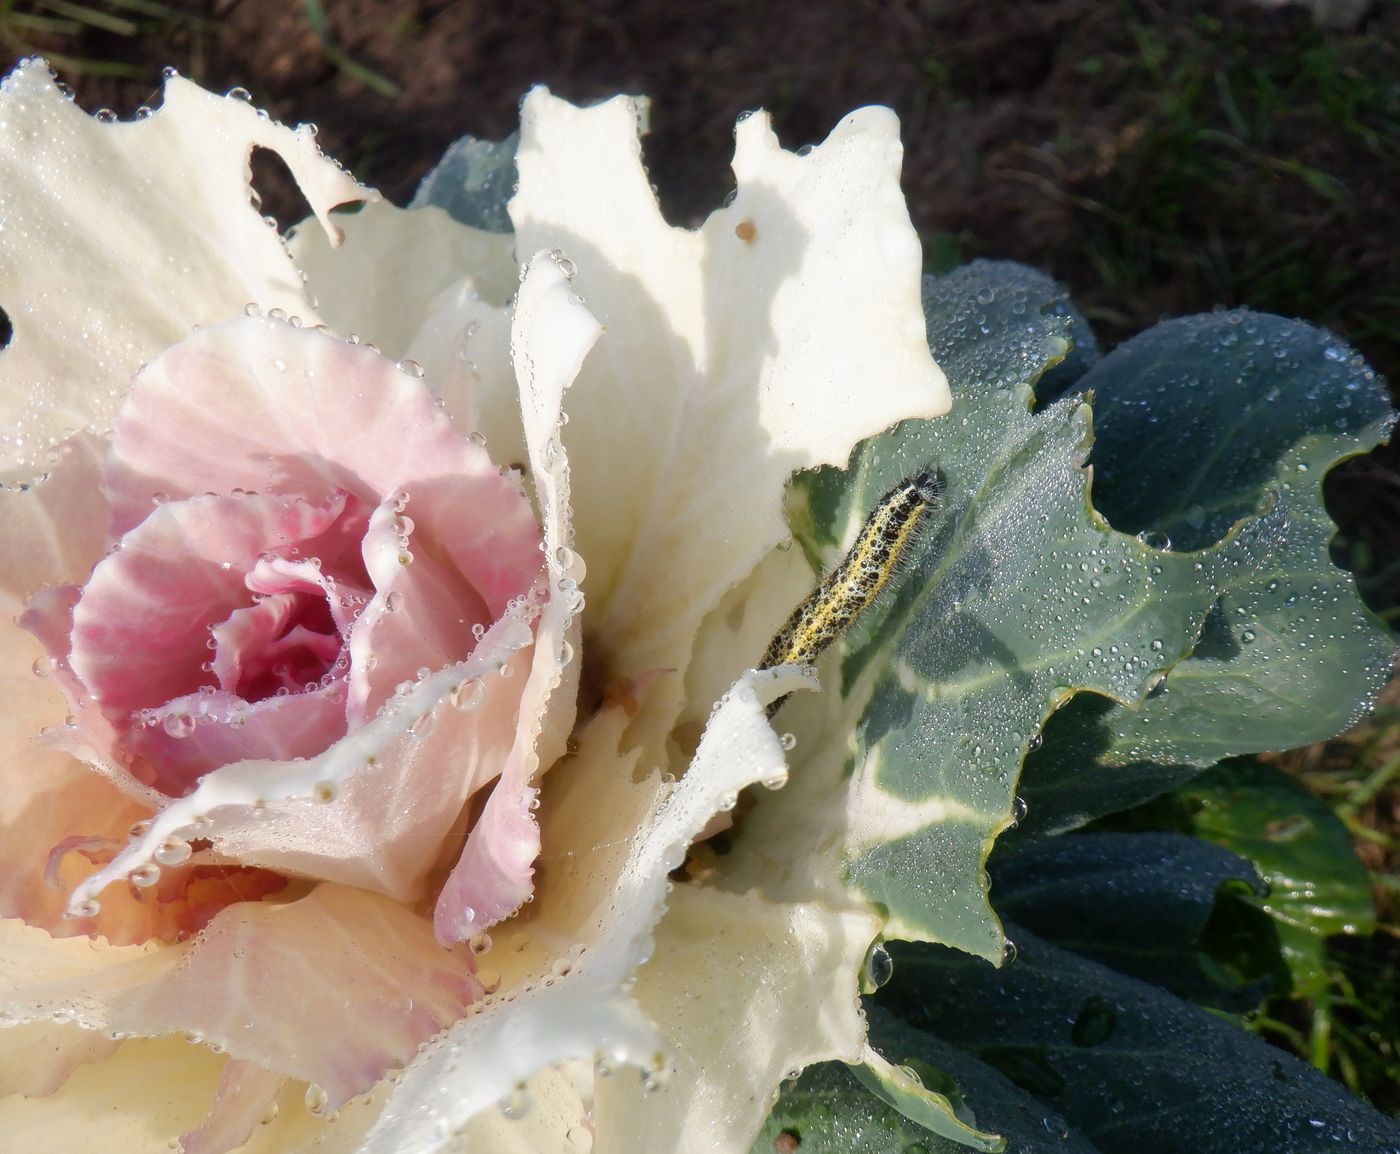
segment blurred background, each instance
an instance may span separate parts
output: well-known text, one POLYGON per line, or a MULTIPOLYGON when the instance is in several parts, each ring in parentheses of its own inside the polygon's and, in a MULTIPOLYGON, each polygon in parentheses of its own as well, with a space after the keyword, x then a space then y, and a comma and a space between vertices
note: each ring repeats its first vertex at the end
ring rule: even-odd
MULTIPOLYGON (((498 140, 515 129, 520 96, 537 82, 578 103, 628 91, 654 97, 645 160, 669 221, 693 226, 729 192, 733 121, 743 110, 768 108, 785 147, 819 142, 848 110, 883 103, 900 113, 906 147, 904 186, 931 273, 979 256, 1024 261, 1066 282, 1106 348, 1163 318, 1238 304, 1306 319, 1340 333, 1394 383, 1400 376, 1400 0, 1192 0, 843 0, 689 0, 515 0, 0 0, 0 41, 11 59, 45 54, 86 110, 110 109, 123 118, 160 101, 161 68, 169 65, 215 91, 243 87, 278 120, 316 122, 324 150, 401 205, 447 144, 465 133, 498 140)), ((1256 1027, 1395 1112, 1400 1108, 1400 692, 1393 683, 1372 721, 1340 740, 1274 757, 1308 786, 1349 832, 1383 918, 1377 934, 1337 942, 1331 991, 1322 1000, 1277 999, 1256 1027)), ((1329 477, 1329 508, 1342 527, 1333 553, 1357 574, 1374 609, 1400 622, 1400 474, 1390 448, 1339 466, 1329 477)), ((285 222, 300 218, 299 199, 286 173, 264 162, 254 174, 266 209, 285 222)))

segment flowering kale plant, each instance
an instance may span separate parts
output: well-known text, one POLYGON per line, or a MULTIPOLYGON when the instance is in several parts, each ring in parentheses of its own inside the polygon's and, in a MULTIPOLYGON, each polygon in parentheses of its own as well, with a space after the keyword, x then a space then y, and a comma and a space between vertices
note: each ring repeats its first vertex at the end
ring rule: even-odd
MULTIPOLYGON (((0 547, 3 821, 0 863, 0 1113, 14 1148, 78 1151, 630 1151, 1107 1149, 1267 1150, 1400 1143, 1394 1125, 1317 1074, 1200 1006, 1241 1009, 1261 991, 1214 966, 1201 937, 1220 885, 1261 886, 1251 863, 1186 833, 1076 830, 1173 789, 1229 756, 1319 740, 1360 717, 1387 674, 1393 643, 1330 557, 1320 483, 1331 463, 1377 444, 1391 420, 1382 386, 1350 349, 1308 325, 1240 311, 1165 323, 1105 357, 1058 287, 1024 268, 983 263, 920 284, 921 253, 899 190, 899 126, 888 110, 859 110, 809 153, 785 152, 760 114, 735 129, 735 197, 695 231, 665 225, 640 160, 641 102, 622 97, 585 110, 535 90, 512 141, 455 145, 406 211, 387 204, 320 154, 313 136, 171 74, 159 109, 128 123, 83 114, 38 62, 24 63, 0 88, 0 547), (857 540, 881 594, 814 664, 762 660, 775 631, 857 540), (258 214, 248 177, 255 146, 284 158, 314 215, 286 236, 258 214), (861 524, 906 476, 919 480, 918 529, 888 546, 861 524)), ((1318 921, 1299 926, 1286 960, 1305 975, 1318 921)))

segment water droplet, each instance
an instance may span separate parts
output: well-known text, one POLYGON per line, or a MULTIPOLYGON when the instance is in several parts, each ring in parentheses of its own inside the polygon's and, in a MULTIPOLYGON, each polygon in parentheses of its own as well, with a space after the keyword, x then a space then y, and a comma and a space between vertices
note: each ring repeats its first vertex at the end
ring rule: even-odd
POLYGON ((396 368, 400 371, 413 378, 422 378, 424 374, 422 366, 416 361, 410 358, 406 358, 397 362, 396 368))
POLYGON ((499 1108, 502 1116, 510 1120, 519 1120, 528 1115, 532 1104, 527 1085, 523 1082, 518 1084, 500 1101, 499 1108))
POLYGON ((1003 964, 1011 964, 1018 958, 1018 950, 1013 940, 1007 939, 1003 947, 1002 954, 1002 960, 1003 964))
POLYGON ((1246 629, 1240 634, 1240 639, 1243 644, 1252 644, 1256 639, 1257 635, 1252 629, 1246 629))
POLYGON ((100 912, 100 904, 96 899, 90 898, 71 906, 70 916, 77 918, 89 918, 97 916, 100 912))
POLYGON ((329 803, 337 797, 337 790, 336 786, 333 782, 324 780, 316 783, 313 789, 313 795, 317 801, 329 803))
POLYGON ((176 866, 188 860, 192 854, 192 848, 188 842, 180 838, 173 837, 168 838, 157 847, 152 855, 155 861, 163 866, 176 866))
POLYGON ((159 882, 161 874, 160 866, 151 863, 147 863, 132 870, 127 876, 131 884, 139 888, 149 888, 154 886, 159 882))
POLYGON ((1091 1047, 1106 1041, 1116 1029, 1116 1011, 1111 1004, 1097 994, 1088 998, 1079 1009, 1072 1024, 1071 1037, 1075 1045, 1083 1047, 1091 1047))
POLYGON ((471 937, 468 944, 472 953, 477 956, 481 956, 491 951, 493 940, 490 934, 483 931, 471 937))
POLYGON ((669 1083, 671 1079, 671 1070, 664 1054, 658 1053, 652 1057, 651 1063, 640 1071, 641 1089, 643 1094, 649 1094, 664 1089, 669 1083))
POLYGON ((863 968, 864 984, 873 989, 881 988, 891 980, 894 970, 893 961, 887 949, 878 943, 871 947, 866 957, 863 968))
POLYGON ((480 704, 484 694, 484 685, 480 678, 472 678, 454 687, 449 693, 449 702, 455 708, 461 711, 468 711, 480 704))
POLYGON ((566 279, 571 281, 577 276, 577 265, 561 249, 553 249, 549 255, 566 279))
POLYGON ((795 735, 790 732, 786 732, 781 735, 780 742, 781 746, 784 751, 792 751, 797 746, 797 739, 795 735))
POLYGON ((195 718, 186 713, 167 713, 162 721, 162 728, 167 735, 176 739, 185 739, 195 732, 196 724, 195 718))
POLYGON ((328 1094, 318 1083, 308 1083, 304 1096, 304 1105, 308 1112, 318 1117, 324 1114, 329 1102, 328 1094))
POLYGON ((57 666, 56 660, 47 654, 36 659, 31 666, 32 672, 37 676, 43 678, 51 676, 57 666))

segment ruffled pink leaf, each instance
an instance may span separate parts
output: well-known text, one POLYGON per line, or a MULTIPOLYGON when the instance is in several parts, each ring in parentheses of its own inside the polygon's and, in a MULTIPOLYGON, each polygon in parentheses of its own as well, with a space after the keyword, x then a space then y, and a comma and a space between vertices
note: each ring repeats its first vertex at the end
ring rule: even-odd
POLYGON ((174 498, 244 489, 321 502, 329 491, 342 487, 372 507, 401 490, 422 508, 447 504, 460 512, 431 543, 472 584, 496 620, 509 599, 522 593, 539 567, 539 530, 528 501, 497 470, 484 449, 454 428, 423 382, 366 347, 264 318, 244 318, 203 329, 166 352, 139 374, 117 420, 107 478, 115 526, 123 532, 148 515, 152 492, 164 491, 174 498))
POLYGON ((346 514, 349 502, 344 491, 333 490, 318 503, 272 496, 196 497, 161 505, 121 539, 121 548, 98 563, 74 610, 69 665, 109 718, 118 724, 139 709, 156 707, 212 681, 202 667, 211 657, 207 646, 211 628, 251 602, 243 578, 263 551, 304 547, 314 552, 315 542, 346 514))
POLYGON ((324 597, 337 630, 343 637, 348 634, 361 609, 371 596, 364 575, 359 573, 361 542, 357 539, 354 543, 356 565, 347 565, 348 557, 336 558, 332 576, 326 571, 329 567, 317 560, 295 560, 278 556, 261 557, 244 580, 250 592, 267 595, 300 592, 324 597))
POLYGON ((285 1076, 248 1061, 230 1059, 225 1064, 210 1112, 200 1126, 180 1136, 180 1154, 225 1154, 243 1145, 255 1131, 286 1080, 285 1076))
MULTIPOLYGON (((354 727, 379 710, 400 684, 415 677, 419 669, 437 670, 471 653, 494 615, 469 582, 455 567, 441 563, 430 542, 453 538, 453 518, 442 518, 448 523, 424 526, 438 533, 419 532, 416 519, 408 530, 409 519, 400 513, 404 506, 418 512, 417 501, 408 504, 400 497, 380 505, 371 516, 363 544, 363 560, 376 593, 350 634, 351 656, 349 718, 354 727)), ((461 510, 457 518, 466 520, 474 511, 461 510)), ((532 560, 537 567, 542 563, 537 549, 532 560)))
POLYGON ((158 786, 167 797, 184 797, 205 774, 229 764, 254 759, 290 761, 315 756, 346 734, 343 686, 334 684, 317 690, 267 698, 250 704, 227 692, 186 695, 148 713, 148 723, 135 727, 125 735, 121 747, 140 766, 159 767, 158 786))
POLYGON ((66 910, 71 892, 126 844, 132 824, 150 817, 150 808, 120 794, 113 786, 63 752, 37 746, 26 757, 0 763, 0 820, 8 833, 0 841, 0 917, 17 918, 59 937, 99 935, 116 944, 183 940, 198 932, 220 908, 234 901, 254 900, 284 888, 287 880, 264 870, 194 862, 163 871, 158 887, 119 886, 105 893, 98 913, 73 917, 66 910))
POLYGON ((303 761, 253 760, 231 763, 206 774, 193 792, 164 806, 143 835, 71 893, 74 909, 145 865, 158 864, 161 847, 171 840, 210 840, 222 857, 291 874, 344 882, 410 901, 421 897, 462 816, 467 797, 496 776, 515 738, 522 669, 534 635, 526 622, 509 616, 487 633, 471 658, 415 682, 368 723, 351 732, 322 753, 303 761))
POLYGON ((323 884, 292 903, 245 901, 224 908, 197 938, 183 946, 152 951, 59 943, 12 923, 0 928, 10 966, 0 984, 0 1006, 16 1023, 67 1017, 95 1029, 134 1037, 189 1033, 241 1060, 321 1087, 330 1111, 369 1089, 390 1070, 405 1063, 424 1041, 457 1019, 484 993, 469 949, 447 950, 434 940, 428 920, 394 900, 347 887, 323 884))
POLYGON ((102 484, 102 468, 107 448, 106 441, 89 434, 78 434, 60 445, 46 477, 41 483, 21 488, 0 489, 0 596, 8 606, 6 613, 14 613, 40 586, 84 582, 93 566, 105 552, 108 511, 102 484))
POLYGON ((543 252, 532 259, 521 284, 512 329, 512 347, 531 352, 516 359, 530 468, 541 507, 548 576, 548 599, 541 612, 528 680, 521 699, 517 732, 499 780, 468 835, 465 847, 441 891, 434 910, 434 930, 440 942, 462 941, 509 916, 533 895, 534 863, 540 851, 540 832, 532 812, 538 791, 532 783, 540 769, 560 754, 559 738, 573 727, 578 672, 574 657, 582 599, 577 586, 585 568, 566 543, 571 538, 568 459, 560 442, 564 393, 601 329, 574 293, 556 258, 543 252))
POLYGON ((42 1021, 9 1027, 4 1033, 4 1046, 0 1048, 0 1097, 15 1094, 42 1098, 57 1091, 79 1066, 107 1058, 120 1044, 103 1034, 72 1025, 42 1021))

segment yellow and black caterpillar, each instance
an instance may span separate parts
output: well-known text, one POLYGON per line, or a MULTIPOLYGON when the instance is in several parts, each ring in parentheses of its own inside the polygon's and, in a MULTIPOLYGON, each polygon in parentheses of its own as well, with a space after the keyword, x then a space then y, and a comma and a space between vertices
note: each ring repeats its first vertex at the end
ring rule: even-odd
MULTIPOLYGON (((928 513, 940 504, 946 481, 940 469, 929 466, 906 478, 883 495, 871 512, 847 555, 825 580, 799 604, 770 643, 758 668, 770 668, 789 663, 812 664, 833 640, 851 626, 885 588, 916 539, 928 513)), ((783 698, 769 705, 769 717, 776 711, 783 698)))

